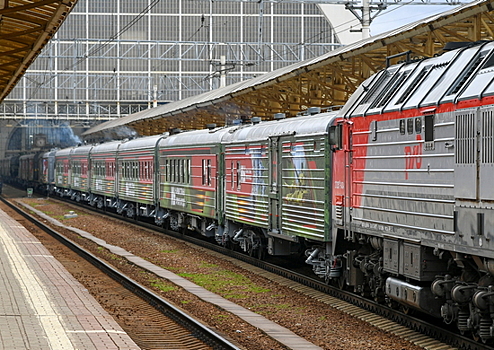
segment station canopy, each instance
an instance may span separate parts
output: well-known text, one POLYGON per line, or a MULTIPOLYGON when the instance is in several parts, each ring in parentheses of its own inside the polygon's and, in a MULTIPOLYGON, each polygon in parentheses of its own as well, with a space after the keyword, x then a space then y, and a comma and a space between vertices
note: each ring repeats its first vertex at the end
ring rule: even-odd
POLYGON ((69 1, 65 0, 0 0, 0 101, 1 103, 14 87, 30 65, 59 28, 78 0, 69 1))
MULTIPOLYGON (((386 66, 386 58, 409 51, 412 58, 430 57, 441 52, 446 44, 452 42, 473 42, 481 40, 494 40, 494 0, 479 0, 401 27, 395 30, 384 33, 332 51, 322 56, 295 64, 252 79, 182 100, 163 105, 98 125, 86 131, 83 135, 87 140, 96 140, 106 134, 105 138, 115 130, 124 127, 131 127, 141 135, 149 135, 160 134, 176 128, 187 130, 204 128, 208 124, 225 125, 235 119, 247 119, 253 117, 260 117, 264 120, 272 120, 275 113, 285 113, 287 117, 294 116, 310 107, 326 107, 342 105, 365 79, 386 66)), ((398 56, 389 63, 395 63, 402 58, 398 56)))

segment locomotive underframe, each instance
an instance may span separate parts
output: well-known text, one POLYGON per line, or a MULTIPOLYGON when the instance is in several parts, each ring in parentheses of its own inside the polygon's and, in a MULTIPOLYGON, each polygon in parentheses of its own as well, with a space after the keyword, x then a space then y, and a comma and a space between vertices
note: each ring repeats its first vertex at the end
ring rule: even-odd
POLYGON ((338 251, 332 254, 333 245, 329 243, 323 244, 316 244, 306 252, 307 258, 306 262, 312 265, 316 275, 341 288, 349 288, 356 292, 405 311, 416 310, 442 319, 447 324, 455 323, 462 334, 470 334, 484 342, 491 342, 494 338, 494 259, 477 255, 465 254, 426 246, 394 237, 379 237, 355 232, 352 240, 345 240, 343 229, 338 232, 338 251))

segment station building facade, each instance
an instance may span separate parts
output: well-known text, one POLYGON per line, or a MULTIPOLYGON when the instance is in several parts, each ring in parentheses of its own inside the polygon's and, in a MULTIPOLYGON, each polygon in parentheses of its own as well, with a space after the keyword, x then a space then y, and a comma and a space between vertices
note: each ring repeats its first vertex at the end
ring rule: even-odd
POLYGON ((22 79, 0 106, 0 123, 3 127, 2 138, 7 144, 1 145, 0 154, 29 150, 42 135, 48 145, 63 145, 77 140, 69 130, 82 131, 100 122, 122 117, 156 105, 179 100, 218 88, 222 84, 236 83, 303 60, 319 56, 339 46, 334 30, 318 4, 314 3, 234 0, 80 0, 54 37, 46 46, 22 79))

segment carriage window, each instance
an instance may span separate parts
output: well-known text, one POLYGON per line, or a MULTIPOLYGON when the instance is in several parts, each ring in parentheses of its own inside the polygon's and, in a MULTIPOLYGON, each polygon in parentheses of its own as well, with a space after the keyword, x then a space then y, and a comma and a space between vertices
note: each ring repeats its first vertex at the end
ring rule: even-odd
POLYGON ((153 163, 152 161, 148 161, 147 164, 147 180, 152 181, 153 177, 154 170, 153 163))
POLYGON ((211 168, 211 159, 203 159, 202 162, 202 185, 209 186, 211 186, 212 182, 211 173, 212 169, 211 168))
POLYGON ((179 181, 180 183, 184 183, 185 175, 185 173, 184 160, 182 159, 179 160, 180 168, 180 177, 179 181))
POLYGON ((173 159, 172 162, 172 182, 177 182, 177 159, 173 159))
MULTIPOLYGON (((191 177, 190 172, 190 160, 186 159, 166 159, 164 162, 164 178, 166 182, 179 183, 185 184, 190 182, 191 177)), ((152 181, 154 174, 154 170, 153 161, 148 161, 145 166, 146 174, 148 180, 152 181)))

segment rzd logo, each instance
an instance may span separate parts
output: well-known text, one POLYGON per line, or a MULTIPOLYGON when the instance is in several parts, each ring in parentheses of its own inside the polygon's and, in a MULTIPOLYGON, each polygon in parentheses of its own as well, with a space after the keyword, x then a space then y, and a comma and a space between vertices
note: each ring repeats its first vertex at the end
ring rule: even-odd
MULTIPOLYGON (((404 146, 405 162, 405 179, 409 180, 408 179, 408 170, 413 169, 420 169, 422 165, 422 155, 423 145, 421 142, 420 144, 411 146, 404 146)), ((417 134, 417 141, 421 141, 421 136, 417 134)))

